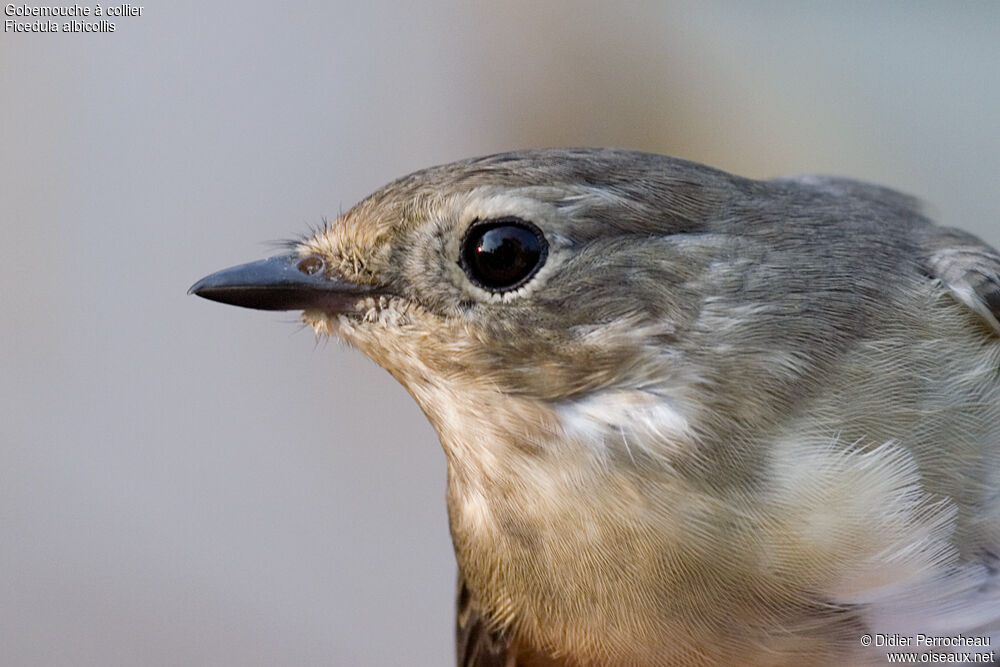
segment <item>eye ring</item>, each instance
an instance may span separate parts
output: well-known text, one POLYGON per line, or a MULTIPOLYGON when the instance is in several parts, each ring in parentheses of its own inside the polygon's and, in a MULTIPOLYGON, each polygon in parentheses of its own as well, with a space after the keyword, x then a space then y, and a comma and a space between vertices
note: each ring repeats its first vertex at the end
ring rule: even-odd
POLYGON ((548 253, 548 243, 542 231, 532 222, 513 216, 473 221, 465 231, 460 246, 459 264, 471 282, 480 288, 496 294, 512 291, 528 282, 546 261, 548 253))

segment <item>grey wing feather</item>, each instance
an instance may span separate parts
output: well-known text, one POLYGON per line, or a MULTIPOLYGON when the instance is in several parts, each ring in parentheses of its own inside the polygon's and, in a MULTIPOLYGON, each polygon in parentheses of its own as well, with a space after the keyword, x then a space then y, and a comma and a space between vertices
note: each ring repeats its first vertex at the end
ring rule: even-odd
POLYGON ((1000 254, 972 235, 957 230, 944 228, 931 228, 932 234, 926 241, 927 257, 927 267, 932 275, 937 278, 963 303, 977 313, 987 325, 1000 335, 1000 254))

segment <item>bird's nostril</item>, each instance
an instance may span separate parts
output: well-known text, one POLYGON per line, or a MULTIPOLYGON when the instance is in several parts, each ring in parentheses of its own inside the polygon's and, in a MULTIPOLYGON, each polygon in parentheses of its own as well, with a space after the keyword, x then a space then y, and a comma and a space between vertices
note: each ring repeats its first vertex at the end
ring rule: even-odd
POLYGON ((297 268, 300 272, 309 275, 314 275, 323 271, 324 267, 324 261, 320 257, 314 256, 307 256, 298 263, 297 268))

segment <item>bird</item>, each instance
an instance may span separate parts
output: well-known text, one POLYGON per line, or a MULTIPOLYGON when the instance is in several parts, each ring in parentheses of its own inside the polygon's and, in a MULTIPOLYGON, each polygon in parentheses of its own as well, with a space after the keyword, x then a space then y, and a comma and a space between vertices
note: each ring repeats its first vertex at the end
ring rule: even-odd
POLYGON ((1000 641, 1000 253, 970 233, 934 224, 917 198, 842 176, 800 176, 755 180, 666 155, 612 148, 550 148, 503 153, 427 168, 391 182, 275 256, 210 274, 189 290, 206 299, 247 308, 297 311, 318 336, 343 340, 384 368, 409 391, 438 434, 447 459, 446 505, 458 569, 456 663, 463 667, 565 665, 884 665, 888 651, 988 651, 1000 641))

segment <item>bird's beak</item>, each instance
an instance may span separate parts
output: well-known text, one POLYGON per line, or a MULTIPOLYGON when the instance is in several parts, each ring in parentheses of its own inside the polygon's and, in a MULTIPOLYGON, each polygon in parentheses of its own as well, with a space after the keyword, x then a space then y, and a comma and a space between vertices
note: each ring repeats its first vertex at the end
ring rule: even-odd
POLYGON ((377 288, 330 277, 322 259, 317 256, 303 256, 291 253, 233 267, 211 274, 194 284, 187 292, 211 300, 231 305, 264 310, 324 310, 328 312, 349 312, 362 297, 378 294, 377 288))

